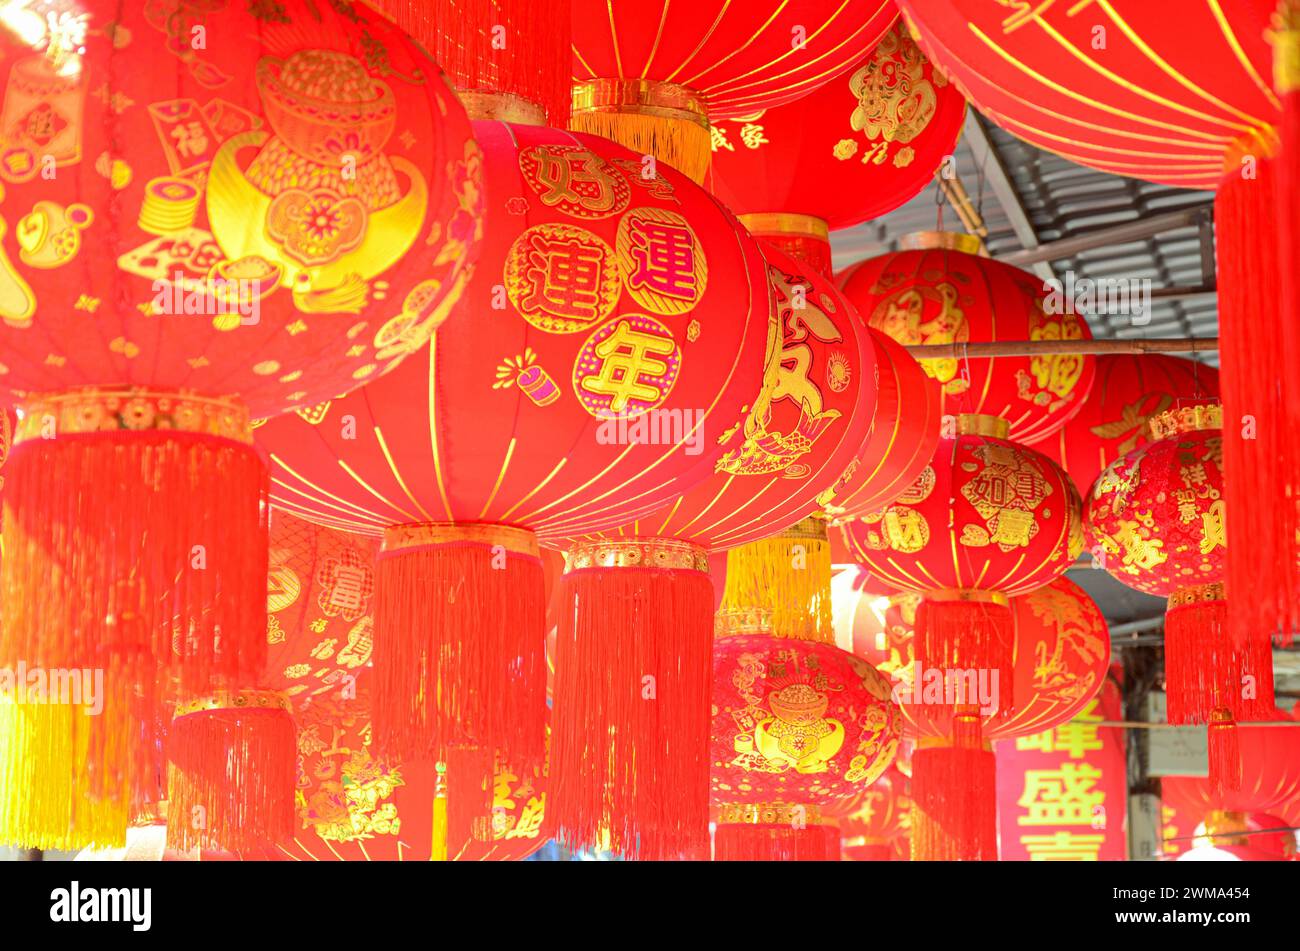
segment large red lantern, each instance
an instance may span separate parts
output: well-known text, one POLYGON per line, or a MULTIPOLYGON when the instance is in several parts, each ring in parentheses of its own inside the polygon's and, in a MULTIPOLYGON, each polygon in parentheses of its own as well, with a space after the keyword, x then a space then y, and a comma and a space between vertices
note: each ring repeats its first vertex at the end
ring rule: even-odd
MULTIPOLYGON (((773 248, 764 248, 778 309, 768 334, 763 381, 752 390, 746 414, 720 438, 722 453, 708 478, 661 509, 602 536, 574 539, 564 582, 566 612, 558 629, 553 802, 560 827, 576 824, 575 840, 589 844, 609 838, 615 851, 638 848, 642 855, 669 855, 700 848, 706 831, 707 801, 693 799, 689 810, 665 804, 664 788, 682 788, 688 796, 704 782, 707 710, 696 704, 674 704, 670 716, 683 718, 670 730, 646 724, 639 702, 647 670, 639 652, 661 639, 677 668, 663 671, 691 676, 672 688, 672 695, 702 698, 707 680, 707 653, 713 627, 707 551, 730 548, 788 528, 815 509, 818 495, 834 482, 866 435, 872 406, 873 355, 855 314, 825 278, 773 248), (699 743, 700 756, 687 761, 671 749, 673 743, 699 743), (653 757, 665 757, 663 770, 683 771, 682 783, 665 783, 653 757), (631 816, 645 815, 639 847, 633 844, 631 816), (592 744, 608 745, 610 755, 592 755, 592 744), (662 821, 664 833, 649 831, 662 821)), ((786 591, 788 602, 809 610, 815 598, 803 587, 786 591)), ((810 621, 806 613, 796 612, 795 625, 810 621)), ((665 696, 669 687, 658 679, 656 691, 665 696)))
POLYGON ((954 149, 965 115, 965 100, 920 52, 901 24, 895 24, 860 63, 793 103, 713 122, 712 161, 705 184, 733 210, 754 234, 814 263, 824 274, 830 271, 828 232, 850 227, 893 210, 930 185, 937 168, 954 149))
MULTIPOLYGON (((477 153, 467 120, 435 64, 390 24, 359 6, 327 8, 297 0, 268 5, 117 4, 93 0, 12 11, 0 32, 4 69, 0 169, 9 249, 0 259, 0 395, 21 411, 5 488, 3 591, 6 608, 0 664, 22 659, 50 668, 102 668, 118 697, 88 726, 89 746, 61 768, 74 770, 74 786, 104 795, 156 800, 159 766, 155 724, 165 697, 199 698, 223 678, 243 679, 260 667, 265 538, 265 469, 251 445, 250 418, 312 403, 381 376, 421 344, 459 295, 476 256, 480 219, 477 153)), ((67 821, 54 820, 58 836, 78 837, 67 821)))
MULTIPOLYGON (((542 761, 545 717, 544 604, 539 537, 609 528, 659 506, 710 471, 724 450, 717 442, 759 391, 773 324, 771 292, 759 250, 721 205, 670 168, 644 180, 633 155, 597 137, 500 122, 476 122, 475 131, 485 156, 489 220, 480 276, 427 351, 380 385, 259 430, 259 442, 270 452, 277 487, 271 493, 276 504, 326 524, 385 537, 376 575, 376 629, 384 633, 376 654, 378 746, 407 757, 423 753, 444 760, 451 745, 496 750, 525 771, 542 761)), ((681 655, 650 641, 643 661, 665 667, 657 673, 666 692, 681 655)), ((560 758, 567 742, 559 719, 553 753, 560 758)), ((688 675, 707 682, 706 657, 688 675)), ((657 666, 636 667, 637 684, 657 666)))
POLYGON ((714 645, 713 712, 710 785, 712 801, 721 810, 715 837, 715 859, 724 860, 767 858, 824 858, 827 839, 819 825, 819 805, 849 799, 873 783, 894 760, 902 722, 890 696, 890 682, 870 665, 829 645, 763 635, 720 636, 714 645))
POLYGON ((638 152, 657 156, 700 182, 709 166, 710 123, 799 99, 850 68, 875 46, 897 17, 896 8, 887 0, 766 0, 737 5, 727 0, 706 0, 686 5, 666 0, 616 4, 598 0, 578 0, 572 4, 574 101, 572 128, 607 136, 638 152))
POLYGON ((1114 578, 1142 592, 1170 599, 1165 624, 1165 667, 1170 723, 1210 723, 1211 771, 1216 780, 1234 787, 1240 780, 1234 720, 1261 719, 1273 709, 1272 662, 1269 638, 1250 637, 1240 644, 1228 634, 1228 605, 1225 599, 1225 554, 1228 547, 1221 409, 1215 404, 1180 407, 1150 420, 1151 441, 1116 460, 1097 479, 1086 502, 1085 517, 1095 556, 1114 578))
POLYGON ((1225 429, 1226 497, 1233 514, 1227 571, 1231 588, 1251 594, 1229 602, 1234 639, 1265 631, 1289 639, 1300 626, 1300 567, 1296 555, 1300 514, 1293 500, 1300 499, 1300 396, 1293 369, 1300 360, 1300 332, 1291 321, 1260 321, 1259 314, 1294 313, 1300 298, 1300 166, 1292 159, 1300 147, 1300 6, 1292 0, 1225 0, 1211 4, 1180 5, 1174 22, 1167 5, 1135 0, 1116 0, 1103 4, 989 4, 976 0, 901 0, 900 7, 913 26, 923 49, 988 118, 1029 142, 1096 169, 1187 188, 1218 189, 1215 205, 1223 407, 1231 424, 1225 429))
POLYGON ((1054 459, 1063 466, 1081 492, 1086 492, 1103 469, 1128 452, 1145 444, 1149 437, 1148 422, 1150 418, 1185 403, 1218 398, 1218 369, 1201 363, 1162 354, 1108 354, 1097 357, 1095 381, 1079 413, 1049 439, 1037 444, 1037 448, 1054 459))
MULTIPOLYGON (((971 235, 928 233, 907 238, 911 248, 858 263, 837 276, 841 289, 870 325, 904 345, 949 344, 1003 340, 1077 340, 1091 338, 1086 322, 1069 307, 1055 307, 1040 279, 1024 271, 978 255, 979 240, 971 235)), ((942 386, 944 415, 981 414, 1004 417, 1010 424, 1011 439, 1031 444, 1053 433, 1078 412, 1091 387, 1095 370, 1094 357, 1074 354, 1045 354, 1036 356, 924 359, 920 365, 942 386)))

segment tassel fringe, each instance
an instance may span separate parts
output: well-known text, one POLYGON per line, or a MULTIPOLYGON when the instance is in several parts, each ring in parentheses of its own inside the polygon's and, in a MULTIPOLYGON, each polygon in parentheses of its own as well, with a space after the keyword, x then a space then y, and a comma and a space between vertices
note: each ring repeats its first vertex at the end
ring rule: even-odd
POLYGON ((721 823, 716 827, 714 838, 714 861, 838 861, 838 830, 818 824, 800 828, 781 824, 721 823))
MULTIPOLYGON (((979 600, 936 600, 924 596, 917 611, 915 660, 926 670, 957 671, 971 670, 997 673, 996 692, 997 716, 1005 716, 1014 711, 1014 666, 1015 654, 1013 618, 1009 607, 1003 603, 979 600)), ((967 703, 979 702, 974 698, 968 698, 967 703)))
POLYGON ((727 552, 727 569, 719 617, 723 624, 738 624, 740 630, 753 630, 752 623, 773 636, 834 644, 831 604, 831 552, 827 539, 782 535, 741 546, 727 552))
POLYGON ((951 746, 922 748, 913 753, 911 855, 912 861, 995 861, 997 856, 996 813, 996 774, 994 753, 983 748, 979 719, 959 715, 954 718, 954 733, 951 746))
POLYGON ((710 133, 707 128, 689 119, 627 112, 590 110, 574 113, 568 125, 571 131, 596 135, 612 140, 640 155, 652 155, 698 183, 702 184, 708 171, 711 159, 710 133))

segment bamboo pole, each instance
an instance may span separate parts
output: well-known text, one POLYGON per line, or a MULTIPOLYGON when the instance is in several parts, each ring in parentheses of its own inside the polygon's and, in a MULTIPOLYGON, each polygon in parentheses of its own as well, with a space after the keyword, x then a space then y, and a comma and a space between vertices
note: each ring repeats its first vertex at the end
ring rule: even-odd
POLYGON ((915 359, 948 359, 983 358, 1001 356, 1030 356, 1072 354, 1121 354, 1210 352, 1218 350, 1219 341, 1217 337, 1188 338, 1112 339, 1016 341, 1005 341, 910 345, 905 348, 915 359))

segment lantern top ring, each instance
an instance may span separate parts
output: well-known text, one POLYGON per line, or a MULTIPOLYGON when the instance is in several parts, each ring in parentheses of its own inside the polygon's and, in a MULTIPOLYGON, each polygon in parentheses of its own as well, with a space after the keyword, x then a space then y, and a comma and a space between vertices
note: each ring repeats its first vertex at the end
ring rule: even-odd
POLYGON ((474 121, 501 121, 519 125, 546 126, 546 114, 542 106, 515 93, 477 90, 457 90, 457 94, 469 118, 474 121))
POLYGON ((1010 423, 1005 418, 989 414, 959 414, 956 418, 956 431, 958 435, 982 436, 1006 440, 1010 437, 1010 423))
POLYGON ((811 237, 824 241, 829 240, 829 227, 825 219, 815 216, 791 212, 763 212, 738 214, 739 221, 754 235, 786 235, 811 237))
POLYGON ((277 691, 260 689, 243 689, 241 690, 221 690, 208 695, 188 699, 177 704, 174 711, 175 718, 206 711, 227 710, 277 710, 292 713, 291 701, 283 694, 277 691))
POLYGON ((471 523, 429 522, 401 524, 385 528, 380 557, 427 548, 460 545, 474 545, 493 548, 499 546, 507 552, 536 559, 541 557, 536 534, 528 529, 497 523, 471 523))
POLYGON ((1007 595, 999 591, 967 588, 938 588, 925 591, 922 595, 923 599, 935 602, 950 602, 959 601, 996 604, 1008 607, 1010 603, 1007 595))
POLYGON ((960 232, 938 231, 921 231, 902 235, 898 240, 900 250, 950 250, 978 256, 982 248, 982 241, 979 236, 960 232))
POLYGON ((613 111, 691 121, 704 128, 709 128, 707 106, 703 98, 690 88, 669 82, 634 78, 600 78, 573 84, 572 112, 576 114, 613 111))
POLYGON ((114 431, 148 431, 169 430, 207 435, 251 445, 253 440, 251 419, 247 410, 238 400, 203 396, 185 391, 169 391, 126 385, 117 387, 82 387, 59 393, 33 394, 19 406, 13 441, 15 446, 31 439, 49 439, 64 435, 114 431))
POLYGON ((819 806, 814 804, 757 803, 755 804, 727 804, 719 807, 718 818, 719 824, 745 824, 795 826, 799 822, 808 825, 821 825, 822 819, 819 806))
POLYGON ((1153 416, 1147 421, 1152 440, 1160 440, 1174 435, 1196 431, 1223 429, 1222 406, 1217 403, 1204 403, 1192 405, 1179 406, 1153 416))
POLYGON ((1191 604, 1225 600, 1225 587, 1223 583, 1208 583, 1180 588, 1170 595, 1168 601, 1168 608, 1170 609, 1191 604))

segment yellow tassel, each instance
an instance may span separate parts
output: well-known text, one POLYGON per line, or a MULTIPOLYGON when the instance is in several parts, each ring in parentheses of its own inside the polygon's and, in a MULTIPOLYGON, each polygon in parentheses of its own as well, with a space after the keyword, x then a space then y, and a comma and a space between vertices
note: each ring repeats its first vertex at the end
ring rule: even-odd
POLYGON ((698 184, 702 184, 708 172, 711 159, 711 141, 709 128, 695 119, 629 111, 593 110, 573 113, 569 126, 571 131, 597 135, 612 140, 641 155, 651 155, 692 179, 698 184))
MULTIPOLYGON (((73 851, 86 847, 123 848, 130 815, 129 797, 123 789, 118 796, 95 795, 90 750, 90 719, 82 706, 64 703, 10 703, 7 698, 0 702, 0 842, 28 848, 73 851)), ((119 737, 128 731, 110 731, 119 737)), ((100 716, 111 714, 107 707, 100 716)))
POLYGON ((806 519, 782 534, 728 551, 726 578, 722 603, 718 613, 718 633, 741 633, 759 631, 780 637, 834 644, 831 616, 831 555, 824 522, 816 519, 806 519))

